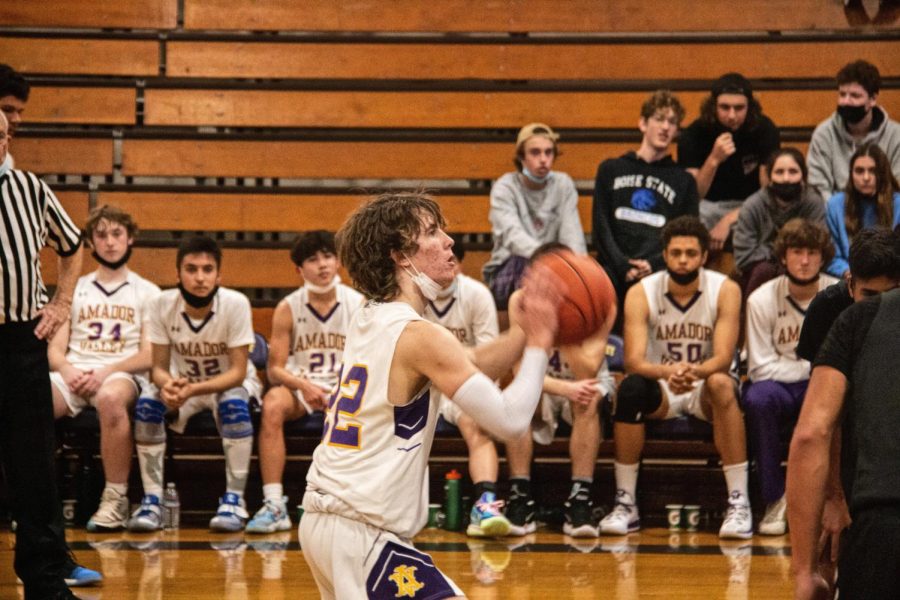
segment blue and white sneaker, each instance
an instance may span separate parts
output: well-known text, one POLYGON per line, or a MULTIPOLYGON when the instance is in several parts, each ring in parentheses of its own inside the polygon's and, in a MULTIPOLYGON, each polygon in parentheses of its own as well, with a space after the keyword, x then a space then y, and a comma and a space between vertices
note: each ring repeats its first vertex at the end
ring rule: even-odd
POLYGON ((271 533, 290 530, 293 527, 286 508, 287 498, 285 495, 280 501, 271 499, 266 499, 263 505, 249 522, 245 531, 249 533, 271 533))
POLYGON ((211 530, 221 532, 238 532, 243 530, 249 515, 246 510, 244 500, 236 494, 228 492, 220 499, 220 504, 216 514, 211 520, 209 526, 211 530))
POLYGON ((496 499, 495 493, 485 491, 480 498, 474 504, 470 514, 470 522, 467 529, 467 535, 474 537, 496 537, 508 535, 510 528, 510 522, 501 511, 504 502, 496 499))
POLYGON ((161 530, 163 526, 162 519, 162 513, 158 496, 151 494, 147 494, 142 499, 141 504, 133 513, 127 524, 128 531, 135 532, 148 532, 161 530))
POLYGON ((69 587, 83 587, 98 584, 103 581, 103 576, 97 571, 81 566, 76 565, 69 575, 64 578, 65 584, 69 587))

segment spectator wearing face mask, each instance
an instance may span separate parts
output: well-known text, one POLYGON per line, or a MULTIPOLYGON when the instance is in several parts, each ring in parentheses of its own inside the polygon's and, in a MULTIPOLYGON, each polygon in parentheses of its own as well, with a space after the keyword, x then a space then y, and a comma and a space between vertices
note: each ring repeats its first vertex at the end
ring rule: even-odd
POLYGON ((807 158, 809 166, 809 184, 817 189, 822 197, 826 199, 843 190, 848 180, 850 156, 864 143, 875 143, 885 152, 895 178, 900 179, 900 123, 890 119, 886 110, 877 104, 881 83, 880 73, 874 65, 862 60, 858 60, 845 66, 837 73, 838 103, 836 112, 817 126, 812 136, 807 158))
POLYGON ((749 197, 740 210, 733 240, 735 262, 742 274, 741 282, 745 300, 754 289, 780 274, 781 265, 774 252, 774 243, 778 232, 790 219, 801 218, 821 225, 825 225, 825 205, 815 189, 807 185, 807 167, 802 153, 792 147, 785 147, 772 154, 767 161, 766 170, 770 175, 770 183, 749 197))

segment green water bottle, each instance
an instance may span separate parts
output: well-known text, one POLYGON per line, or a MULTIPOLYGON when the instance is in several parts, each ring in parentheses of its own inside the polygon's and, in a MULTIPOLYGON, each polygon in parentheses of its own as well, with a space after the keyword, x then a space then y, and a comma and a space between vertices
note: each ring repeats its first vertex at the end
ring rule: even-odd
POLYGON ((446 473, 444 490, 445 492, 445 503, 444 508, 445 518, 444 529, 451 531, 459 531, 462 525, 461 518, 462 509, 461 492, 461 474, 454 469, 446 473))

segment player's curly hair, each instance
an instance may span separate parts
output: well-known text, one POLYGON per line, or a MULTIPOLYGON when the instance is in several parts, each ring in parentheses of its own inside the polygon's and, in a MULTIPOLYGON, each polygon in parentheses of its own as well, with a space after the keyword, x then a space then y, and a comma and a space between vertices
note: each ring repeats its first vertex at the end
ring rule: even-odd
POLYGON ((100 222, 104 220, 121 225, 125 228, 129 237, 134 238, 138 231, 138 226, 131 215, 118 207, 106 204, 91 210, 84 226, 82 235, 85 242, 92 247, 93 238, 92 237, 100 222))
POLYGON ((445 221, 438 204, 431 196, 422 192, 384 193, 366 202, 351 214, 336 235, 339 258, 349 274, 356 288, 368 298, 377 301, 390 301, 398 295, 400 290, 395 273, 397 266, 392 255, 394 251, 411 255, 418 250, 416 238, 422 229, 422 219, 429 215, 440 228, 445 227, 445 221))
POLYGON ((789 248, 803 248, 820 251, 822 259, 822 268, 828 265, 834 256, 835 250, 830 234, 823 226, 803 218, 795 218, 788 221, 779 231, 774 242, 773 252, 778 259, 783 260, 789 248))
POLYGON ((697 238, 703 252, 708 252, 710 244, 710 236, 708 231, 698 217, 691 215, 682 215, 668 222, 663 228, 661 232, 662 248, 667 248, 673 237, 693 237, 697 238))

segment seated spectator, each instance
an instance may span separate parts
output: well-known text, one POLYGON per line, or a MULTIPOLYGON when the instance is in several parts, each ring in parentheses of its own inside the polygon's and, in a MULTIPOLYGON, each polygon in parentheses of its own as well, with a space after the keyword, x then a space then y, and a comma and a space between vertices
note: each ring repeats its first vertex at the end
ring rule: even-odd
POLYGON ((559 154, 558 135, 548 126, 541 123, 532 123, 523 127, 518 133, 514 161, 517 171, 504 174, 494 184, 491 190, 490 216, 494 244, 491 255, 483 269, 483 277, 491 290, 497 307, 501 330, 506 329, 508 298, 516 288, 529 258, 543 243, 556 242, 565 244, 578 254, 586 254, 585 238, 578 210, 578 194, 574 182, 568 174, 551 170, 559 154))
POLYGON ((748 80, 738 73, 728 73, 714 82, 711 93, 702 103, 699 117, 681 135, 678 142, 678 163, 696 178, 700 201, 699 207, 700 219, 710 232, 710 249, 715 252, 722 250, 738 217, 740 207, 746 199, 768 183, 763 163, 780 145, 780 132, 771 120, 763 114, 760 104, 753 96, 752 88, 748 80))
POLYGON ((279 302, 274 312, 267 370, 270 387, 263 399, 258 446, 264 500, 263 505, 245 527, 248 533, 270 533, 290 530, 292 526, 282 482, 286 458, 286 452, 283 429, 284 424, 325 408, 331 391, 337 385, 346 333, 353 314, 363 302, 363 295, 340 282, 334 234, 326 231, 316 230, 301 234, 294 243, 290 257, 304 284, 279 302))
POLYGON ((629 290, 626 300, 624 353, 627 375, 619 386, 614 409, 615 470, 616 492, 614 509, 600 522, 601 534, 622 536, 641 528, 636 492, 638 475, 645 436, 645 421, 689 415, 712 423, 716 446, 721 456, 727 491, 727 512, 719 533, 720 538, 750 539, 753 533, 749 496, 744 419, 737 401, 737 380, 733 365, 740 321, 740 289, 724 275, 702 268, 708 256, 709 232, 696 217, 683 216, 671 221, 662 230, 666 269, 646 278, 629 290))
POLYGON ((176 255, 178 288, 163 291, 148 306, 149 318, 148 327, 152 358, 151 385, 142 390, 135 409, 135 438, 144 494, 141 504, 132 514, 127 526, 130 531, 155 531, 163 527, 160 501, 163 489, 166 440, 166 413, 172 411, 176 417, 170 428, 181 434, 192 416, 204 410, 214 411, 224 450, 226 485, 216 514, 210 522, 210 529, 223 532, 241 532, 248 517, 243 496, 246 486, 253 443, 253 429, 249 409, 250 397, 259 398, 262 386, 249 359, 249 350, 254 341, 250 303, 244 294, 220 286, 221 251, 215 241, 205 235, 182 239, 176 255))
POLYGON ((774 244, 777 232, 791 219, 802 218, 825 225, 825 205, 815 190, 806 184, 807 169, 803 155, 796 148, 782 148, 770 156, 766 164, 766 170, 769 174, 769 184, 748 198, 741 208, 734 234, 733 243, 735 263, 742 273, 742 284, 745 298, 763 283, 779 274, 783 264, 774 251, 774 244))
MULTIPOLYGON (((505 535, 510 531, 510 523, 501 511, 501 503, 497 501, 497 484, 499 461, 494 439, 455 403, 434 390, 440 405, 440 412, 445 421, 458 427, 466 443, 469 454, 469 474, 474 485, 473 500, 467 534, 474 537, 505 535)), ((456 275, 450 284, 439 292, 436 299, 427 301, 424 316, 427 320, 445 327, 466 347, 475 347, 498 337, 497 311, 491 293, 482 283, 462 274, 462 264, 465 254, 464 246, 458 239, 454 239, 453 251, 456 275)))
POLYGON ((781 468, 783 435, 792 430, 800 411, 809 378, 810 362, 797 357, 796 349, 800 331, 808 306, 816 294, 839 280, 821 272, 834 252, 828 233, 821 225, 800 218, 790 220, 779 232, 774 245, 775 255, 785 268, 785 274, 763 284, 750 295, 747 305, 747 323, 748 381, 743 390, 743 407, 746 413, 748 434, 758 471, 763 500, 768 505, 758 531, 764 535, 783 535, 786 530, 786 513, 784 473, 781 468))
POLYGON ((849 175, 848 167, 851 156, 857 148, 866 143, 877 144, 885 153, 895 178, 900 179, 900 123, 890 119, 885 109, 877 104, 881 83, 880 73, 874 65, 862 60, 858 60, 844 66, 837 74, 838 103, 836 112, 817 126, 813 133, 808 152, 809 184, 818 190, 823 199, 827 199, 845 189, 849 175))
MULTIPOLYGON (((30 92, 30 85, 24 77, 6 64, 0 64, 0 109, 6 117, 8 124, 7 138, 10 140, 15 136, 28 100, 30 92)), ((10 168, 14 168, 14 162, 11 153, 6 153, 10 168)))
POLYGON ((617 158, 603 161, 598 168, 594 190, 592 231, 599 262, 607 270, 621 303, 628 288, 639 280, 664 266, 659 232, 668 221, 680 215, 698 215, 698 196, 695 179, 672 160, 668 152, 677 134, 685 112, 678 98, 663 89, 652 94, 642 106, 639 128, 643 135, 640 148, 617 158))
POLYGON ((84 227, 84 236, 95 260, 99 263, 97 270, 78 279, 71 309, 71 319, 62 325, 50 342, 48 352, 55 418, 78 415, 86 407, 95 406, 100 426, 101 458, 106 482, 98 509, 86 524, 89 531, 116 530, 124 527, 129 516, 128 483, 133 447, 130 413, 149 372, 151 361, 150 344, 147 331, 148 305, 160 292, 159 287, 130 270, 128 264, 137 227, 130 214, 111 206, 105 205, 92 210, 84 227))
POLYGON ((826 269, 832 276, 845 278, 850 274, 848 261, 850 241, 859 231, 876 226, 892 228, 900 224, 900 187, 890 168, 887 157, 881 148, 873 143, 867 143, 857 149, 850 159, 850 175, 844 191, 834 195, 828 200, 826 220, 835 248, 835 256, 826 269))
MULTIPOLYGON (((599 412, 601 403, 615 393, 615 382, 606 365, 605 354, 607 339, 616 317, 614 308, 600 330, 579 344, 553 347, 544 378, 541 404, 536 418, 525 435, 506 444, 510 475, 510 494, 507 516, 513 525, 510 533, 522 535, 535 531, 534 501, 531 492, 530 472, 533 455, 533 439, 543 444, 551 443, 560 419, 572 426, 569 447, 571 466, 571 488, 564 507, 563 533, 574 538, 596 538, 599 534, 598 524, 593 514, 591 491, 601 437, 599 412)), ((547 244, 538 250, 532 259, 563 247, 558 244, 547 244)), ((517 315, 511 314, 510 322, 515 323, 517 315)))

